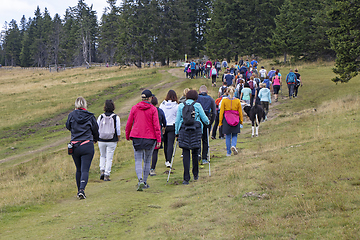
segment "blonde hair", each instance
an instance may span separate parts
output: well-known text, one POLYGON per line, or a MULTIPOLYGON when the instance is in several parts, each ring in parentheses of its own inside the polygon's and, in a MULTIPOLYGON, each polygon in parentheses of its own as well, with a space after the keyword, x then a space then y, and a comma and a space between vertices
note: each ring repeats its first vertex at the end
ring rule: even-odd
POLYGON ((232 86, 231 86, 227 88, 227 92, 230 98, 233 98, 235 92, 235 88, 232 86))
POLYGON ((186 95, 189 91, 190 89, 189 88, 185 88, 183 92, 183 96, 187 96, 186 95))
POLYGON ((86 100, 82 97, 78 97, 75 101, 75 109, 77 109, 82 108, 87 109, 87 104, 86 100))

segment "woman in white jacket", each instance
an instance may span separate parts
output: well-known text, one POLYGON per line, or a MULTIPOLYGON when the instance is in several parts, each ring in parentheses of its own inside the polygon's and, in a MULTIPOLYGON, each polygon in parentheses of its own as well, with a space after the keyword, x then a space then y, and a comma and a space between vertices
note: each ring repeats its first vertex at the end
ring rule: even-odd
POLYGON ((165 165, 168 167, 172 166, 171 165, 171 160, 174 146, 175 136, 175 124, 176 116, 178 108, 178 99, 175 91, 173 90, 169 90, 165 99, 160 105, 159 108, 162 109, 165 115, 167 126, 166 125, 164 136, 163 134, 164 145, 165 165))

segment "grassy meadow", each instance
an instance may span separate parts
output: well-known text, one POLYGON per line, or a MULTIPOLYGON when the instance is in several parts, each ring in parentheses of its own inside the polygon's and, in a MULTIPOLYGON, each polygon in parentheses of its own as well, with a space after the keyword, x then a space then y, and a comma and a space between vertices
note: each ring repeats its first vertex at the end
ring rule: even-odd
MULTIPOLYGON (((217 96, 218 87, 213 89, 208 79, 189 80, 184 78, 183 69, 173 68, 130 69, 106 68, 76 69, 55 73, 39 70, 0 70, 2 120, 0 124, 0 239, 156 239, 358 239, 360 235, 360 185, 359 160, 360 149, 357 143, 360 133, 360 76, 347 83, 336 85, 331 81, 333 63, 320 62, 297 66, 304 84, 299 90, 299 98, 290 100, 286 98, 287 88, 283 90, 278 104, 271 104, 269 120, 261 124, 258 138, 251 138, 251 126, 248 120, 238 138, 239 155, 226 158, 225 141, 218 139, 210 141, 211 163, 211 178, 208 174, 208 164, 200 172, 200 178, 186 186, 182 185, 183 170, 180 149, 176 151, 173 173, 168 184, 163 152, 161 150, 156 170, 157 175, 148 179, 149 188, 140 193, 136 191, 137 178, 135 172, 131 142, 125 140, 124 128, 130 108, 139 101, 142 89, 149 87, 161 102, 169 89, 174 89, 180 97, 185 86, 197 89, 202 84, 208 85, 210 95, 217 96), (75 98, 81 95, 89 101, 89 110, 97 116, 101 113, 105 99, 113 99, 122 124, 122 138, 115 152, 110 183, 99 180, 99 152, 96 145, 88 184, 86 189, 87 199, 80 201, 76 199, 75 167, 65 148, 71 134, 64 128, 67 115, 73 108, 75 98)), ((285 76, 290 67, 281 67, 281 73, 285 76)), ((259 63, 270 69, 267 61, 259 63)))

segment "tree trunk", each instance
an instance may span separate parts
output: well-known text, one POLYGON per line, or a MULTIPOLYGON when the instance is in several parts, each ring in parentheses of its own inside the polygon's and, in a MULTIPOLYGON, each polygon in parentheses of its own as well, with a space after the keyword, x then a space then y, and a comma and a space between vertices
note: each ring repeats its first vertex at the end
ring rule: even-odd
POLYGON ((286 59, 287 55, 285 51, 284 53, 284 64, 286 64, 286 59))

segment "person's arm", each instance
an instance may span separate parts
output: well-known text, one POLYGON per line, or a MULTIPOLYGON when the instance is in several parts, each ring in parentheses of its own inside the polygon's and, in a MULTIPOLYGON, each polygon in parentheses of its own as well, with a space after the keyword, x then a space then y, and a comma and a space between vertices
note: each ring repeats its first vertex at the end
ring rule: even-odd
POLYGON ((70 132, 71 130, 71 121, 70 120, 71 118, 70 113, 66 122, 66 127, 70 132))
POLYGON ((216 116, 216 105, 214 100, 212 98, 211 101, 211 110, 212 112, 210 121, 210 125, 212 125, 215 120, 216 116))
POLYGON ((152 111, 152 120, 155 134, 156 140, 157 142, 156 147, 160 147, 161 143, 161 134, 160 125, 159 121, 158 112, 155 106, 154 108, 153 106, 152 111))
POLYGON ((118 142, 120 140, 121 132, 121 128, 120 117, 118 116, 116 116, 116 132, 118 136, 118 142))
POLYGON ((299 80, 302 87, 303 85, 303 84, 301 80, 301 76, 299 76, 299 80))
POLYGON ((200 118, 204 124, 205 123, 207 125, 209 125, 210 121, 206 114, 205 113, 200 103, 197 103, 193 106, 197 105, 197 109, 199 113, 200 118))
POLYGON ((95 116, 92 116, 90 122, 91 120, 91 129, 93 137, 93 140, 95 144, 99 139, 99 131, 97 122, 95 116))
POLYGON ((126 136, 126 140, 128 140, 129 142, 130 138, 130 134, 132 127, 134 119, 134 112, 133 107, 132 107, 129 115, 125 129, 126 136))
POLYGON ((240 97, 240 101, 242 99, 243 95, 243 91, 241 91, 240 97))
MULTIPOLYGON (((224 107, 225 103, 222 103, 222 102, 224 99, 221 101, 222 106, 223 107, 220 107, 219 119, 219 126, 220 126, 224 125, 222 124, 223 120, 225 105, 224 107)), ((220 103, 219 105, 220 106, 220 103)))
MULTIPOLYGON (((175 135, 178 135, 179 134, 180 126, 181 128, 180 124, 182 112, 181 113, 182 108, 180 106, 182 105, 180 104, 177 110, 176 118, 175 123, 175 135)), ((184 105, 185 103, 186 102, 182 103, 184 105)))

